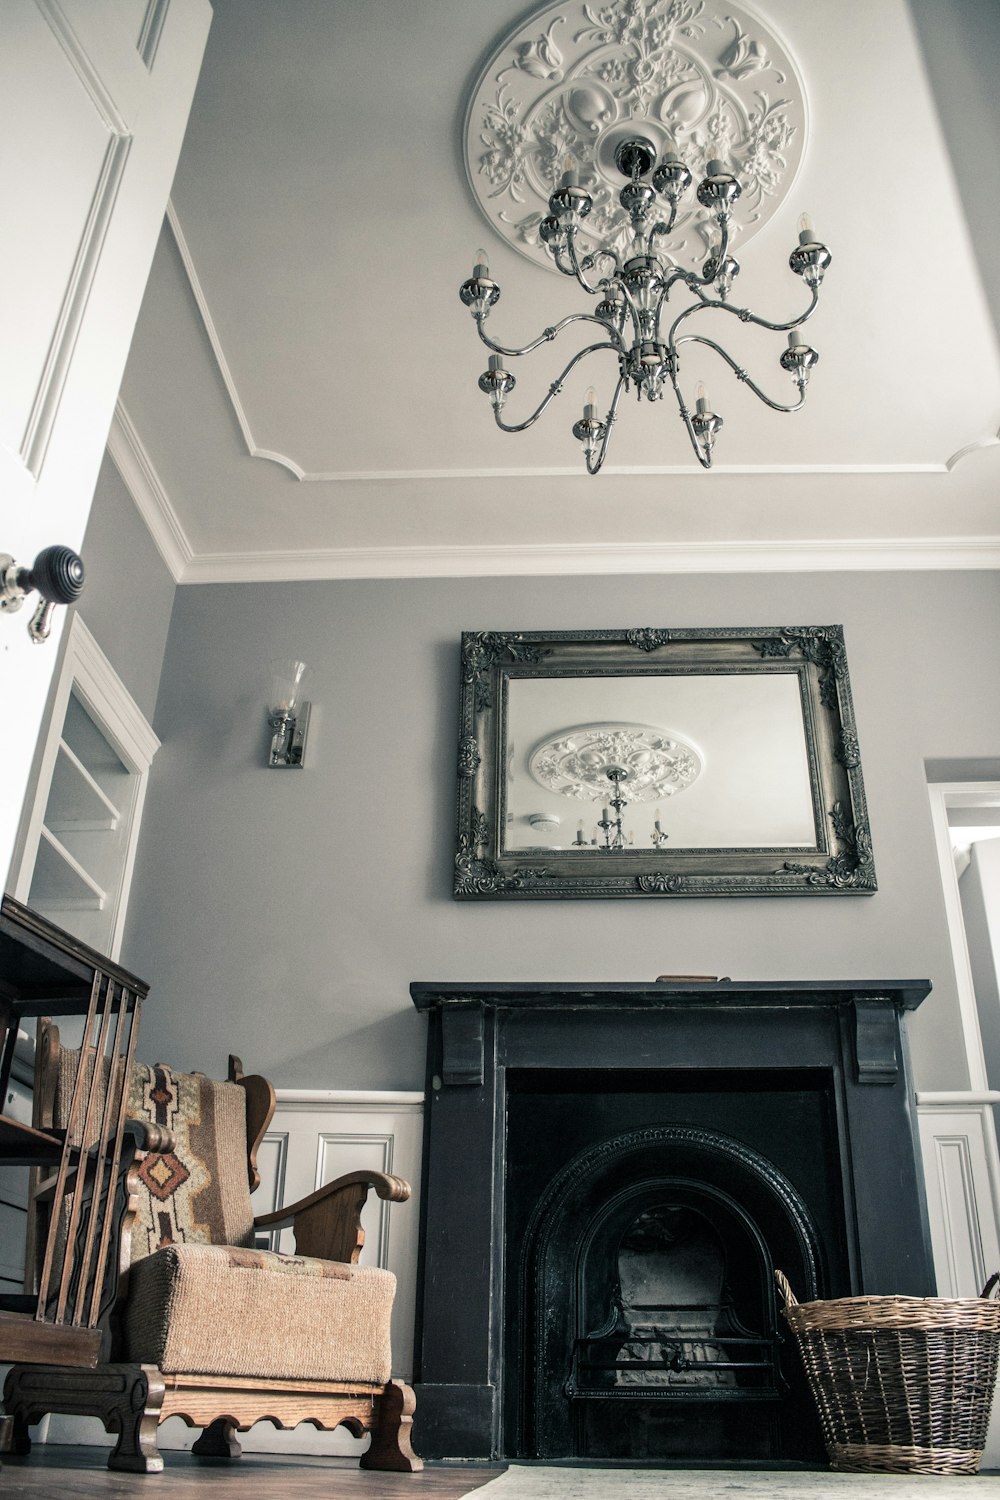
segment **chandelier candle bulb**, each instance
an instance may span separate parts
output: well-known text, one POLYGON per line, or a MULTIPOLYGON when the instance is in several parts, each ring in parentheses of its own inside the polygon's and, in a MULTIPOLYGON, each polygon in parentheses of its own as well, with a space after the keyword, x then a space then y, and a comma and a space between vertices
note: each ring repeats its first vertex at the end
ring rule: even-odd
POLYGON ((711 413, 711 409, 705 384, 700 382, 697 388, 696 395, 696 415, 703 416, 711 413))
POLYGON ((804 212, 800 215, 798 227, 799 231, 799 244, 804 245, 816 243, 816 237, 812 219, 810 215, 804 212))
POLYGON ((489 359, 488 366, 490 373, 501 372, 504 370, 503 361, 503 356, 496 354, 490 354, 489 359))
POLYGON ((726 167, 720 159, 714 158, 708 162, 707 169, 707 176, 712 176, 726 175, 726 167))
POLYGON ((595 420, 597 417, 596 396, 596 392, 595 388, 591 387, 587 390, 585 398, 584 415, 585 420, 595 420))
POLYGON ((487 253, 484 248, 476 251, 473 273, 473 277, 479 279, 489 279, 489 269, 487 253))
POLYGON ((576 162, 571 156, 567 156, 564 161, 564 168, 560 183, 561 188, 579 187, 579 171, 576 162))

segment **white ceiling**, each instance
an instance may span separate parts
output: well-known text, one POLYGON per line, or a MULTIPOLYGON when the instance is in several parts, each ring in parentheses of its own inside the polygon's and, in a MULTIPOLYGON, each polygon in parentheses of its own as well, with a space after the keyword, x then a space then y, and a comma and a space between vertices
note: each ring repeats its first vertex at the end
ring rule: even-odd
MULTIPOLYGON (((526 11, 519 0, 216 0, 215 18, 165 226, 127 368, 111 449, 174 574, 183 579, 822 566, 999 566, 1000 372, 997 344, 905 0, 765 0, 757 7, 799 60, 811 118, 805 160, 792 197, 746 248, 737 299, 781 320, 802 304, 802 287, 786 266, 801 209, 809 210, 834 259, 810 334, 822 357, 803 413, 775 416, 724 374, 712 377, 713 402, 726 418, 712 474, 698 471, 673 404, 624 406, 604 473, 588 478, 569 430, 590 377, 584 373, 529 434, 499 434, 476 383, 485 355, 456 292, 482 243, 504 292, 490 331, 518 343, 580 305, 570 285, 519 257, 484 224, 466 184, 460 146, 467 93, 483 61, 526 11)), ((508 415, 514 420, 541 396, 552 372, 523 359, 508 415)), ((783 400, 787 382, 766 344, 763 381, 783 400)))

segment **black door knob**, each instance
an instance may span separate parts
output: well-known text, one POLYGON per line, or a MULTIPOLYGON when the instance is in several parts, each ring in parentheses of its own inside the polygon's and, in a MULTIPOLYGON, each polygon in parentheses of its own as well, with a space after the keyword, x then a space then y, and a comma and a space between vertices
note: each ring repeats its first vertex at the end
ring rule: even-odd
POLYGON ((25 569, 19 570, 18 582, 25 592, 36 589, 43 599, 59 604, 69 605, 79 598, 85 584, 85 571, 82 559, 71 548, 60 545, 52 545, 42 550, 36 557, 30 570, 25 569))
POLYGON ((39 601, 28 627, 29 634, 35 643, 43 643, 50 635, 52 614, 57 604, 70 605, 78 599, 84 587, 85 571, 82 560, 70 547, 53 545, 40 551, 30 569, 19 565, 10 554, 0 553, 0 611, 17 612, 30 592, 38 591, 39 601))

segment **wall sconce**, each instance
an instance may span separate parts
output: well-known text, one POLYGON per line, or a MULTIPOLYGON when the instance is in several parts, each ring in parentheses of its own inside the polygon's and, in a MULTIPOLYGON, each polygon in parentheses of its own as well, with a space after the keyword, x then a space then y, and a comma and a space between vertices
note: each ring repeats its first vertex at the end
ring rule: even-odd
POLYGON ((310 669, 302 661, 281 659, 270 662, 270 684, 267 715, 269 724, 273 732, 268 755, 268 766, 274 768, 302 767, 309 720, 310 704, 301 698, 302 688, 310 669))

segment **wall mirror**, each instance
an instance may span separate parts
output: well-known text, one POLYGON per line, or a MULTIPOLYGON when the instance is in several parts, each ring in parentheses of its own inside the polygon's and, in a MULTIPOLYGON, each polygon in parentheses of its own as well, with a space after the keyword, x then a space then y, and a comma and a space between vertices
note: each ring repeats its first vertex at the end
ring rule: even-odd
POLYGON ((521 633, 471 632, 463 634, 455 897, 462 899, 512 899, 789 894, 871 894, 876 884, 842 628, 836 625, 791 628, 651 629, 521 633))

